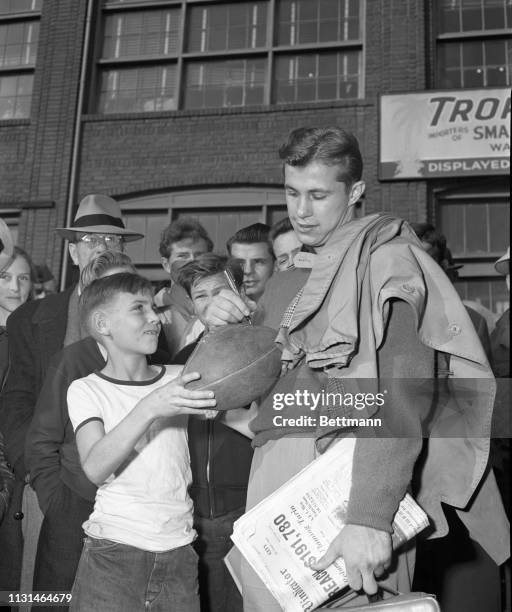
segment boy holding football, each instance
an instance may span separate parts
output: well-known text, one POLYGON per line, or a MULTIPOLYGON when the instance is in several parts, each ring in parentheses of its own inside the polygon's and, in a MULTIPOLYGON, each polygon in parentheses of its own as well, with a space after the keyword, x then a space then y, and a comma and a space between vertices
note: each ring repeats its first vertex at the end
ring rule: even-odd
POLYGON ((197 372, 180 376, 181 366, 148 366, 145 356, 156 351, 160 322, 153 309, 153 292, 149 281, 131 273, 122 273, 94 281, 84 291, 80 299, 80 319, 87 330, 107 351, 107 363, 102 370, 72 383, 68 392, 68 406, 82 466, 87 477, 98 486, 94 510, 83 526, 87 537, 73 588, 71 610, 115 612, 136 609, 150 609, 154 611, 199 612, 197 588, 197 557, 191 545, 195 535, 192 516, 192 502, 187 492, 191 477, 186 431, 188 413, 213 418, 216 403, 212 392, 187 390, 186 384, 201 377, 197 372))

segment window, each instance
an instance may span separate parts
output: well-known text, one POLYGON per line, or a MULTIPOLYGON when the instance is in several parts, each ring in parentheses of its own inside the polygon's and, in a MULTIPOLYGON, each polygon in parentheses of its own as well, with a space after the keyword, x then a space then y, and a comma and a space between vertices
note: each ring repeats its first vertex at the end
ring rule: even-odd
POLYGON ((189 10, 186 47, 188 52, 194 52, 223 51, 237 49, 253 49, 265 47, 266 43, 267 13, 267 2, 241 2, 236 4, 227 4, 196 6, 191 6, 189 10))
POLYGON ((168 275, 163 271, 158 250, 162 230, 171 222, 182 216, 192 217, 198 220, 206 230, 214 243, 214 253, 225 254, 226 241, 238 230, 256 222, 264 222, 271 225, 286 216, 285 194, 283 188, 245 187, 206 189, 155 194, 128 199, 120 202, 126 228, 145 234, 145 240, 126 243, 126 252, 147 277, 154 281, 168 280, 168 275))
POLYGON ((357 52, 351 52, 345 53, 338 52, 334 53, 315 53, 292 55, 284 55, 276 58, 275 83, 276 101, 279 103, 305 101, 317 101, 350 98, 358 97, 359 58, 357 52))
POLYGON ((438 0, 439 11, 438 18, 439 30, 437 40, 437 86, 443 88, 468 88, 509 86, 511 82, 512 44, 510 38, 512 34, 512 2, 508 0, 438 0))
POLYGON ((502 276, 498 276, 494 268, 495 261, 505 253, 510 242, 510 207, 509 194, 496 188, 484 194, 476 185, 473 189, 448 193, 438 199, 436 224, 447 240, 447 244, 456 262, 464 265, 459 272, 459 279, 455 285, 461 296, 465 299, 479 302, 499 315, 508 303, 506 285, 502 276))
POLYGON ((194 62, 187 65, 184 108, 230 107, 235 106, 245 106, 253 104, 262 104, 264 97, 264 84, 265 68, 263 59, 256 58, 252 59, 237 59, 221 61, 201 62, 194 62))
POLYGON ((184 109, 243 107, 254 105, 323 101, 362 97, 362 55, 361 12, 363 3, 358 0, 240 0, 231 2, 210 0, 167 0, 104 0, 101 54, 98 65, 96 110, 101 113, 133 112, 184 109))
POLYGON ((33 74, 35 66, 39 33, 39 19, 42 0, 0 0, 0 119, 29 118, 33 84, 33 74))

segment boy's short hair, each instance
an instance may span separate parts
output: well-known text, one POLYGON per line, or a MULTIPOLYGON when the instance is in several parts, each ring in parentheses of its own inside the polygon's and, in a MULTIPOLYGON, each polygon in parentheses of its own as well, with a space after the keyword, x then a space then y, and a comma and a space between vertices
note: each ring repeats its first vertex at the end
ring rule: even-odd
POLYGON ((188 217, 183 217, 173 222, 162 231, 159 249, 161 257, 170 258, 172 245, 185 239, 202 240, 206 241, 208 253, 213 250, 213 243, 205 229, 199 222, 192 218, 188 217))
POLYGON ((289 135, 287 142, 283 144, 279 150, 279 156, 287 166, 304 167, 313 162, 320 162, 328 166, 339 166, 338 181, 345 183, 349 188, 362 177, 363 163, 358 141, 354 135, 337 126, 321 128, 315 128, 303 127, 293 130, 289 135))
POLYGON ((279 221, 274 224, 271 228, 269 234, 269 239, 271 243, 279 236, 294 230, 289 217, 285 217, 279 221))
POLYGON ((270 226, 263 223, 255 223, 237 231, 234 235, 230 237, 226 244, 227 251, 231 256, 231 248, 234 243, 246 244, 265 243, 268 245, 268 249, 271 256, 274 257, 273 252, 272 245, 269 239, 270 226))
POLYGON ((110 269, 122 267, 130 268, 135 275, 137 273, 133 263, 129 256, 124 253, 117 251, 106 250, 94 257, 83 269, 80 275, 80 286, 81 290, 88 286, 92 281, 101 277, 110 269))
POLYGON ((124 272, 93 280, 84 290, 79 297, 79 312, 81 325, 87 332, 97 340, 102 338, 96 333, 91 324, 91 317, 93 313, 102 308, 107 307, 120 293, 128 293, 134 295, 140 293, 146 293, 153 295, 154 291, 150 281, 140 275, 128 272, 124 272))
POLYGON ((186 290, 189 296, 191 296, 192 287, 197 281, 223 273, 226 269, 230 271, 234 279, 237 289, 241 288, 243 281, 243 271, 237 263, 225 256, 208 253, 200 256, 184 265, 178 272, 177 282, 186 290))

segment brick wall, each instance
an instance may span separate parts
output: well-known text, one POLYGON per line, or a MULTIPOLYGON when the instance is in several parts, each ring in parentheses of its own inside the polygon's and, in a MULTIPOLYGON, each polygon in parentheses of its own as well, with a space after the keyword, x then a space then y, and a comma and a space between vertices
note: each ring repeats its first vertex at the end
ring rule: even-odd
POLYGON ((32 255, 36 262, 46 262, 57 273, 61 265, 62 241, 54 236, 53 229, 64 221, 76 101, 79 79, 80 60, 84 20, 85 3, 78 0, 45 0, 40 25, 40 34, 30 121, 0 123, 0 206, 20 202, 28 203, 28 208, 23 208, 19 234, 19 241, 32 255), (30 208, 30 202, 55 201, 55 208, 30 208))

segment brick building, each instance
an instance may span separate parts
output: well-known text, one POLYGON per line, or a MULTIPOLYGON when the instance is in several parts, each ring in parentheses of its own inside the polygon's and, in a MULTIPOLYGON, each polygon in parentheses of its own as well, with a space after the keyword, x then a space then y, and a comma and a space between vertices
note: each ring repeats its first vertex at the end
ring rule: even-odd
POLYGON ((426 91, 503 88, 511 84, 512 6, 508 0, 241 0, 0 0, 0 211, 36 262, 46 262, 59 277, 66 274, 62 243, 51 230, 72 218, 78 199, 90 192, 106 193, 120 200, 128 226, 146 233, 147 241, 131 246, 129 253, 153 280, 161 277, 157 244, 162 227, 180 215, 189 213, 202 221, 221 250, 226 238, 239 227, 258 220, 272 223, 286 214, 277 149, 289 131, 300 125, 340 124, 358 135, 363 152, 367 192, 361 208, 364 212, 387 211, 413 221, 433 221, 445 232, 455 257, 463 263, 460 293, 500 312, 507 302, 506 289, 491 264, 508 246, 509 203, 506 167, 480 175, 454 173, 410 178, 383 178, 380 170, 381 95, 426 91))

